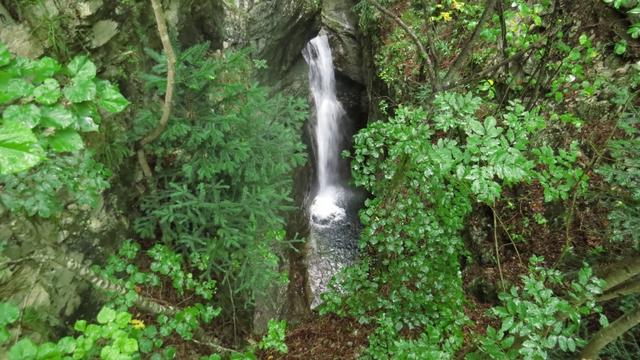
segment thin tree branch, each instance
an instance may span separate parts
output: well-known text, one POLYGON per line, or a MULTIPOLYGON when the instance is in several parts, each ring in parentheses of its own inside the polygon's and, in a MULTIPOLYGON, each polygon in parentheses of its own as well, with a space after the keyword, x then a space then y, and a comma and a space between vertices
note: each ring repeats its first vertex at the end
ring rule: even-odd
POLYGON ((167 81, 163 109, 161 118, 156 128, 141 140, 138 152, 138 159, 146 177, 151 177, 151 171, 146 159, 144 151, 144 146, 158 139, 167 126, 171 112, 173 96, 175 84, 175 70, 176 58, 169 36, 166 24, 166 20, 159 0, 151 0, 158 30, 167 61, 167 81))
POLYGON ((390 18, 403 29, 416 45, 418 48, 420 55, 427 63, 427 72, 434 92, 438 91, 440 88, 439 82, 435 71, 435 67, 429 55, 429 53, 416 34, 410 29, 408 25, 403 22, 400 18, 388 10, 375 0, 369 0, 370 3, 377 9, 385 15, 390 18))
POLYGON ((480 30, 489 19, 494 11, 497 0, 487 0, 484 10, 480 19, 474 29, 471 35, 467 41, 465 45, 456 59, 449 69, 443 81, 445 88, 449 82, 454 74, 456 73, 466 60, 469 55, 471 51, 472 46, 480 32, 480 30))
POLYGON ((595 300, 598 302, 604 302, 628 295, 640 293, 640 279, 636 279, 635 281, 630 281, 626 283, 619 287, 612 289, 600 296, 595 300))

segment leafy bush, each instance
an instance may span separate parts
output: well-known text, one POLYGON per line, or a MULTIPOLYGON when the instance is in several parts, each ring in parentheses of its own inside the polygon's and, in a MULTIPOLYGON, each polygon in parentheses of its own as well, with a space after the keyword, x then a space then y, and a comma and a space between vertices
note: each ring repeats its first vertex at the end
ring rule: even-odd
MULTIPOLYGON (((491 314, 502 321, 499 329, 489 326, 485 336, 479 339, 479 351, 470 355, 468 359, 503 359, 508 358, 535 359, 548 358, 551 351, 558 349, 565 352, 574 352, 586 343, 578 335, 582 317, 601 310, 595 303, 595 296, 602 293, 603 281, 593 277, 591 267, 585 266, 579 271, 577 279, 569 283, 560 271, 542 267, 543 258, 534 257, 530 258, 530 273, 522 277, 522 288, 515 286, 499 295, 502 304, 491 309, 491 314), (562 298, 558 293, 557 288, 562 288, 566 293, 562 298)), ((601 314, 601 322, 603 326, 607 324, 607 319, 601 314)))
POLYGON ((623 242, 629 244, 636 249, 640 249, 640 234, 637 230, 640 226, 640 131, 638 127, 638 108, 634 106, 620 116, 617 126, 621 131, 622 136, 610 141, 608 145, 608 151, 612 160, 596 169, 612 187, 611 192, 607 198, 611 211, 609 215, 611 235, 611 240, 615 242, 623 242))
POLYGON ((12 56, 5 45, 0 44, 0 87, 4 90, 0 96, 0 109, 2 113, 2 126, 0 126, 0 174, 14 173, 26 170, 38 164, 47 157, 47 152, 62 153, 79 151, 85 147, 79 132, 97 132, 101 118, 98 108, 114 114, 121 111, 129 104, 114 85, 107 81, 96 79, 96 66, 85 56, 77 56, 64 68, 55 60, 49 57, 33 60, 12 56))
POLYGON ((105 180, 109 175, 102 165, 92 160, 92 153, 84 150, 85 145, 80 134, 98 131, 101 120, 101 112, 118 113, 125 109, 128 102, 111 82, 96 78, 96 66, 85 56, 76 56, 65 68, 52 58, 46 57, 36 60, 12 56, 4 44, 0 44, 0 86, 3 90, 0 99, 0 180, 4 187, 1 197, 3 204, 12 211, 32 216, 50 217, 58 213, 67 202, 74 202, 83 208, 96 206, 100 193, 110 185, 105 180))
MULTIPOLYGON (((304 163, 304 148, 300 140, 299 130, 306 117, 306 104, 303 100, 269 95, 268 90, 249 81, 253 64, 245 52, 227 52, 219 56, 208 54, 206 44, 183 51, 178 60, 175 110, 166 130, 150 150, 155 159, 155 177, 158 187, 145 196, 142 202, 143 215, 136 220, 135 228, 142 237, 153 238, 159 234, 164 242, 188 254, 198 254, 204 267, 201 274, 217 279, 224 289, 234 289, 226 295, 235 298, 236 304, 249 305, 256 294, 282 276, 278 272, 278 258, 272 250, 284 241, 284 213, 291 208, 292 169, 304 163)), ((149 86, 163 92, 165 64, 159 64, 147 78, 149 86)), ((159 116, 152 111, 139 113, 139 134, 146 134, 159 116)))
POLYGON ((360 245, 368 256, 335 278, 338 289, 325 297, 326 304, 323 310, 356 316, 360 322, 379 325, 370 338, 369 356, 378 359, 392 358, 405 354, 417 354, 418 349, 432 354, 433 358, 450 358, 462 344, 462 325, 467 321, 462 309, 464 303, 459 258, 464 251, 460 233, 475 201, 491 205, 500 197, 504 187, 534 180, 541 175, 537 172, 532 140, 545 126, 544 118, 535 110, 527 111, 519 102, 513 102, 499 118, 488 116, 480 120, 482 101, 471 94, 441 93, 433 100, 434 110, 430 117, 423 109, 400 107, 388 122, 375 122, 356 135, 352 166, 355 183, 371 193, 373 198, 367 201, 360 215, 364 227, 360 245), (417 340, 409 340, 400 334, 418 329, 424 334, 417 340))

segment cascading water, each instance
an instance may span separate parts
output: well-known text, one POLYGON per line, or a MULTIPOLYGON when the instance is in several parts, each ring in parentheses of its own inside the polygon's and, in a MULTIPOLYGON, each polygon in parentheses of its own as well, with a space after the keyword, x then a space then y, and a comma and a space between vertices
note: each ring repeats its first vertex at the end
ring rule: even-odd
POLYGON ((340 220, 345 216, 345 211, 337 203, 342 192, 339 188, 337 176, 339 163, 341 136, 339 123, 345 115, 343 108, 336 95, 335 79, 331 49, 326 35, 320 35, 310 41, 304 54, 310 69, 309 75, 311 91, 313 96, 316 113, 315 141, 316 149, 318 192, 311 207, 312 220, 319 222, 328 222, 340 220))
POLYGON ((315 149, 317 181, 317 191, 310 207, 310 240, 307 255, 307 263, 308 279, 312 294, 311 308, 320 304, 320 294, 325 291, 332 276, 345 266, 354 261, 357 255, 357 240, 358 232, 357 209, 355 192, 347 186, 344 174, 348 165, 340 155, 345 146, 345 122, 348 118, 336 94, 336 84, 331 50, 327 35, 321 34, 309 42, 302 54, 309 66, 310 89, 313 97, 315 112, 315 149))

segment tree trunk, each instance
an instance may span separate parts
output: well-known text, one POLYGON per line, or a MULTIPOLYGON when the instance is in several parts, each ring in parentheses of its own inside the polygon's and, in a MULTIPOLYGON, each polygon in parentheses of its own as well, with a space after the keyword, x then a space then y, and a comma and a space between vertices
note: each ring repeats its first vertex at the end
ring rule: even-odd
POLYGON ((604 347, 626 332, 627 331, 640 323, 640 307, 637 307, 636 309, 627 313, 608 326, 603 328, 595 334, 585 348, 582 350, 580 359, 584 360, 593 360, 598 359, 599 354, 604 347))

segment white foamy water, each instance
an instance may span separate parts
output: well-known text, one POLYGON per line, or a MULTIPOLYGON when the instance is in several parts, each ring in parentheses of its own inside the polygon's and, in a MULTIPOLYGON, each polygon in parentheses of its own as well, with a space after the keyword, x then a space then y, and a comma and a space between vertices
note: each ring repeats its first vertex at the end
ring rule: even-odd
POLYGON ((314 101, 316 113, 315 141, 316 145, 318 193, 310 208, 311 220, 325 226, 327 222, 343 220, 345 216, 345 210, 340 205, 341 196, 345 194, 337 182, 337 177, 340 158, 340 148, 341 136, 340 121, 344 118, 345 112, 336 95, 335 76, 331 50, 327 35, 320 35, 310 41, 303 55, 309 66, 310 70, 309 74, 310 86, 314 101))

